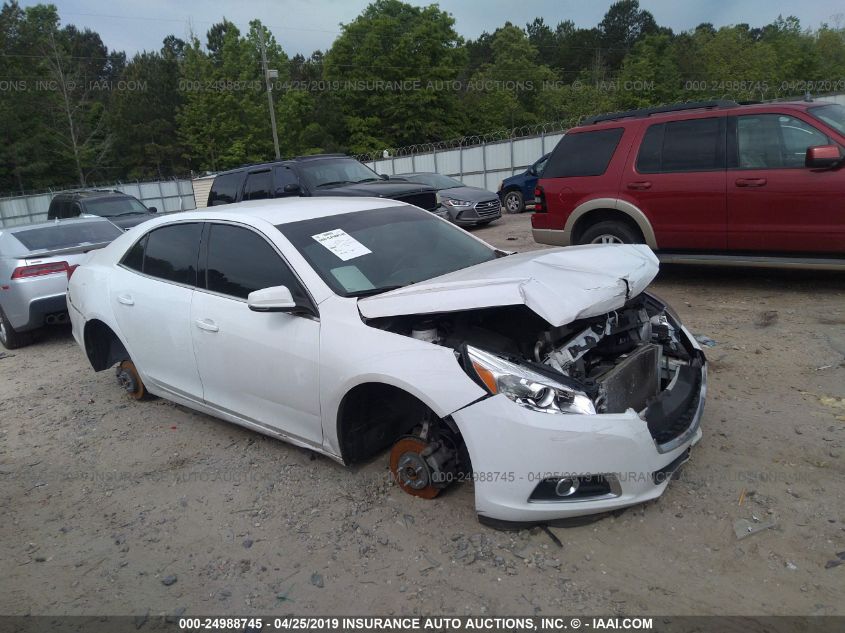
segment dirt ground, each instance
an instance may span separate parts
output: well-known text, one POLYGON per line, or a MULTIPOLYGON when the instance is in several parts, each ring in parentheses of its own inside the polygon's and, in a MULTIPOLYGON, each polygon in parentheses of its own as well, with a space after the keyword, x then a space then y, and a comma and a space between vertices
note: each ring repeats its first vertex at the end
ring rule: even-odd
MULTIPOLYGON (((389 481, 386 456, 351 471, 322 457, 161 400, 133 403, 118 389, 112 372, 93 373, 66 329, 50 330, 38 343, 0 357, 0 554, 5 568, 0 581, 0 613, 7 614, 539 614, 844 614, 845 567, 831 564, 845 548, 845 365, 845 277, 831 274, 666 267, 652 288, 676 308, 691 331, 717 341, 708 351, 711 372, 702 439, 682 473, 661 499, 584 527, 553 529, 561 548, 543 531, 500 532, 482 526, 476 521, 471 484, 461 484, 431 502, 407 496, 389 481), (735 520, 774 526, 738 540, 735 520)), ((509 216, 476 234, 507 250, 532 250, 528 216, 509 216)))

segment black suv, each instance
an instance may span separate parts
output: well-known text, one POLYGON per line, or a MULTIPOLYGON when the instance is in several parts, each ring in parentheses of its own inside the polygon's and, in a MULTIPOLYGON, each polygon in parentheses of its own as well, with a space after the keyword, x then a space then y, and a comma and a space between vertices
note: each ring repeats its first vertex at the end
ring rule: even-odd
POLYGON ((123 230, 127 230, 152 218, 157 209, 153 207, 149 208, 132 196, 118 191, 108 190, 91 190, 86 191, 62 193, 56 194, 51 201, 48 211, 48 220, 73 218, 83 215, 99 216, 107 219, 123 230))
POLYGON ((426 185, 399 180, 391 180, 376 173, 355 159, 341 154, 323 154, 247 166, 220 173, 214 179, 208 200, 208 207, 250 200, 298 196, 369 196, 395 199, 443 215, 443 211, 439 206, 435 189, 426 185))

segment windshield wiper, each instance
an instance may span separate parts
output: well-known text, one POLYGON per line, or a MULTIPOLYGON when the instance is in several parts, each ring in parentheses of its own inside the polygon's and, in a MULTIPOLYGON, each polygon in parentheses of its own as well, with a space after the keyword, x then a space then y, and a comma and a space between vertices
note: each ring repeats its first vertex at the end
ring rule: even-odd
POLYGON ((104 216, 107 217, 121 217, 129 215, 145 214, 141 211, 128 211, 122 213, 111 215, 113 216, 104 216))
POLYGON ((398 285, 393 285, 376 288, 365 290, 355 293, 350 294, 349 296, 353 296, 358 298, 384 293, 393 290, 405 287, 405 284, 396 284, 398 285))

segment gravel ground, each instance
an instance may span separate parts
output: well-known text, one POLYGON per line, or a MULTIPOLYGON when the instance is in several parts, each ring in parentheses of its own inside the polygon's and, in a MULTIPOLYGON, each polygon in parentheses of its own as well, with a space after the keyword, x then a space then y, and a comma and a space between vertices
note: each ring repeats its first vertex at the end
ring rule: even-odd
MULTIPOLYGON (((112 372, 93 373, 66 329, 51 329, 36 344, 0 357, 0 553, 6 570, 0 581, 0 613, 9 614, 528 614, 580 613, 657 614, 844 614, 845 565, 833 565, 845 548, 843 458, 845 435, 845 279, 835 275, 667 267, 652 287, 678 310, 691 330, 717 341, 709 351, 711 379, 701 441, 682 473, 661 499, 584 527, 551 530, 563 547, 541 530, 499 533, 476 522, 471 484, 458 485, 431 502, 407 496, 389 482, 386 455, 352 470, 321 457, 164 401, 129 402, 117 387, 112 372), (770 527, 738 540, 734 526, 738 519, 770 527)), ((476 234, 510 251, 533 249, 528 216, 509 216, 476 234)))

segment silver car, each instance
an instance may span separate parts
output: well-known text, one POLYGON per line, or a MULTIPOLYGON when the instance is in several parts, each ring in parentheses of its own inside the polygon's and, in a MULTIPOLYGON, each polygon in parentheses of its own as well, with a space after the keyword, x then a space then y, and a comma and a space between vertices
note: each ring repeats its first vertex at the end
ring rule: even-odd
POLYGON ((101 218, 83 218, 4 228, 0 228, 0 343, 9 350, 29 344, 31 332, 47 324, 59 324, 68 322, 66 298, 67 281, 75 268, 86 259, 89 251, 102 248, 122 234, 121 230, 109 221, 101 218))
POLYGON ((468 186, 453 178, 435 173, 423 172, 396 175, 394 178, 399 178, 428 185, 437 189, 438 200, 447 213, 444 217, 461 226, 483 226, 501 217, 501 204, 497 194, 481 188, 468 186))

